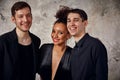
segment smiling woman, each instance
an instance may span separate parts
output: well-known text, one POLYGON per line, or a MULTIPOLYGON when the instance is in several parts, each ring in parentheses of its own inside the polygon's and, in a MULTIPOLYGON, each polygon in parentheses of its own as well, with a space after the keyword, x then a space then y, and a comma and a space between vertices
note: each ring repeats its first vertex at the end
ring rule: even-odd
POLYGON ((57 19, 54 24, 52 30, 51 37, 53 41, 53 43, 45 44, 42 45, 40 49, 40 63, 39 61, 40 65, 39 71, 38 73, 42 76, 40 77, 44 80, 69 80, 73 79, 71 77, 70 64, 70 60, 71 52, 72 48, 66 45, 67 40, 70 38, 70 35, 67 29, 67 22, 66 17, 67 11, 70 9, 67 7, 63 7, 65 8, 61 8, 56 14, 56 17, 57 19))
POLYGON ((62 23, 56 23, 53 27, 53 29, 51 35, 54 45, 60 45, 64 44, 65 45, 67 40, 69 37, 70 36, 65 25, 62 23))

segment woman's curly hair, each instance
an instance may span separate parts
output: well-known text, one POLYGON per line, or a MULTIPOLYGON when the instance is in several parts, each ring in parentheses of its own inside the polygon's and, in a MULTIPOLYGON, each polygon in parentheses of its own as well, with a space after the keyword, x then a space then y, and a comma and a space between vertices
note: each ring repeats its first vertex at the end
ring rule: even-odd
POLYGON ((71 8, 70 8, 66 6, 60 5, 60 7, 58 11, 57 11, 55 16, 57 20, 56 20, 54 24, 57 23, 62 23, 67 24, 67 15, 69 11, 71 8))

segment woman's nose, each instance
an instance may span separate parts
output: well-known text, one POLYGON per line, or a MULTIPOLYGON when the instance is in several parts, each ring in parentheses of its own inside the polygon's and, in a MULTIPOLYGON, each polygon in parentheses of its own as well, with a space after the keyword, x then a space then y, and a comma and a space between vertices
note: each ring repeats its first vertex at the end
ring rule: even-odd
POLYGON ((57 33, 54 33, 53 36, 55 38, 59 37, 58 36, 57 33))

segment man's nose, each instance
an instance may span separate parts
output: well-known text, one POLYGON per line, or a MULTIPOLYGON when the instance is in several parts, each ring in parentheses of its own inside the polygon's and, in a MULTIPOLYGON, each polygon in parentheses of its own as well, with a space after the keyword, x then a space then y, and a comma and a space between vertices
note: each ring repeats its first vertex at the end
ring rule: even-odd
POLYGON ((74 25, 74 21, 71 21, 70 24, 72 27, 74 25))
POLYGON ((28 20, 26 16, 25 15, 24 20, 26 22, 28 20))

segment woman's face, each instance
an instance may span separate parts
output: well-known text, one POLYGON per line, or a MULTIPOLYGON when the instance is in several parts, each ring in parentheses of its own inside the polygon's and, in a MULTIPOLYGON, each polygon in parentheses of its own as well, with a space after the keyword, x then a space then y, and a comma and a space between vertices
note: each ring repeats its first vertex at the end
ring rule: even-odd
POLYGON ((51 35, 54 45, 61 45, 66 44, 67 39, 71 36, 70 35, 68 32, 66 25, 62 23, 56 23, 53 27, 51 35))

